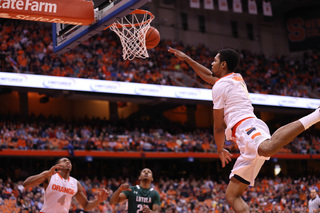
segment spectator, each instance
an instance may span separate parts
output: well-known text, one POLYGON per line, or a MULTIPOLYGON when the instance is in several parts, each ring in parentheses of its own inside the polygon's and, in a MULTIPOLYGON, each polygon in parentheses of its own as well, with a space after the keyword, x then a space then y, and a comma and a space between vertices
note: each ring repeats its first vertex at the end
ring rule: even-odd
POLYGON ((319 212, 320 204, 320 199, 318 194, 316 190, 316 188, 315 190, 314 188, 310 190, 310 198, 308 203, 309 213, 317 213, 319 212))

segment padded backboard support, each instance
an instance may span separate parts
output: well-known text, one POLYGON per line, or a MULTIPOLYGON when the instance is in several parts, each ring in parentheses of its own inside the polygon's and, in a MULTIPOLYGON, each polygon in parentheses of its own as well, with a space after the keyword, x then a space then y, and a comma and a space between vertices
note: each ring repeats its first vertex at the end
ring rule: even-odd
POLYGON ((95 16, 95 20, 92 24, 84 26, 82 25, 69 25, 53 23, 52 25, 53 49, 55 53, 63 53, 75 47, 79 44, 86 40, 95 35, 106 28, 111 24, 122 17, 128 14, 134 10, 139 8, 151 0, 116 0, 109 4, 95 6, 94 10, 95 16))

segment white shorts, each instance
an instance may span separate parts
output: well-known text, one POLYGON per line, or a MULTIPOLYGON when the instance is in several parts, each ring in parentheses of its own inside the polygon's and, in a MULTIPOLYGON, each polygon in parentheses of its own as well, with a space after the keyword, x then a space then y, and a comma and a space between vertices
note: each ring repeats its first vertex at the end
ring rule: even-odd
POLYGON ((266 140, 271 138, 270 132, 268 127, 262 120, 255 118, 251 118, 242 122, 237 128, 235 132, 236 142, 238 146, 240 151, 240 155, 237 159, 229 177, 230 178, 234 176, 238 181, 240 176, 241 182, 247 183, 251 186, 254 186, 254 181, 258 174, 262 166, 265 161, 270 159, 270 157, 263 157, 258 154, 258 148, 261 143, 266 140))

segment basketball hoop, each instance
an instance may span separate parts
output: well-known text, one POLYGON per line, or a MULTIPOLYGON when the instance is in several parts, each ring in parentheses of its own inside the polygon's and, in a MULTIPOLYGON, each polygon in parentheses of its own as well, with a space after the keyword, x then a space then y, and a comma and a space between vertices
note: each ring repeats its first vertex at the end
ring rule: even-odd
POLYGON ((149 30, 151 21, 154 19, 154 15, 149 11, 137 9, 132 12, 126 16, 122 18, 108 27, 113 31, 119 36, 123 49, 123 60, 133 60, 135 57, 144 59, 149 57, 145 43, 146 43, 145 39, 147 31, 149 30))

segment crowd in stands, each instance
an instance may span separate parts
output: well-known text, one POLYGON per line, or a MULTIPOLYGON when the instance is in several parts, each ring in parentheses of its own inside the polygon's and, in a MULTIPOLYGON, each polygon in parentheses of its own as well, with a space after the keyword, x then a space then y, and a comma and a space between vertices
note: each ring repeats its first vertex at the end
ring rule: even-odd
MULTIPOLYGON (((27 122, 15 120, 11 114, 10 119, 4 119, 0 120, 0 149, 7 149, 32 150, 68 150, 71 154, 75 150, 125 151, 168 152, 216 152, 216 147, 211 128, 199 128, 193 129, 174 122, 168 121, 161 125, 157 123, 156 119, 151 122, 146 121, 120 120, 116 122, 95 118, 90 119, 84 118, 75 121, 65 122, 59 117, 54 117, 30 116, 27 122)), ((320 138, 316 129, 312 128, 298 137, 294 141, 283 148, 279 153, 315 154, 319 154, 320 146, 320 138)), ((226 141, 225 146, 227 149, 234 153, 238 152, 236 144, 231 141, 226 141)))
MULTIPOLYGON (((0 21, 0 38, 2 57, 6 58, 2 66, 2 71, 17 72, 59 76, 121 81, 178 86, 177 82, 168 75, 164 75, 163 71, 180 72, 187 74, 198 81, 183 86, 200 87, 210 87, 197 77, 192 69, 167 52, 168 46, 180 49, 202 64, 209 68, 216 53, 203 44, 196 46, 190 46, 181 42, 166 40, 162 40, 157 48, 149 50, 150 58, 146 60, 140 59, 135 59, 131 61, 122 60, 122 48, 119 39, 115 33, 106 30, 83 42, 75 48, 61 55, 54 54, 51 33, 51 24, 47 23, 10 20, 5 19, 0 21)), ((266 58, 262 53, 253 53, 247 50, 239 50, 242 60, 238 71, 243 74, 248 86, 249 92, 302 97, 308 97, 306 88, 313 90, 319 90, 320 78, 320 50, 305 52, 302 58, 296 59, 284 56, 277 56, 266 58)))
MULTIPOLYGON (((228 184, 221 180, 214 180, 209 178, 197 179, 191 177, 176 179, 171 179, 160 177, 154 181, 152 186, 160 193, 162 212, 167 213, 233 213, 226 201, 224 194, 228 184)), ((314 189, 319 190, 320 182, 315 176, 295 178, 288 177, 258 178, 255 183, 255 186, 246 191, 243 196, 244 200, 250 205, 250 212, 279 213, 307 212, 309 195, 310 189, 314 189)), ((4 213, 8 212, 13 213, 38 213, 43 205, 44 201, 44 188, 40 186, 24 188, 21 180, 14 182, 10 177, 6 179, 0 179, 0 211, 4 213)), ((79 180, 89 200, 94 198, 99 188, 105 188, 114 192, 122 183, 127 182, 132 185, 138 184, 137 179, 110 178, 102 177, 101 179, 95 178, 91 179, 87 177, 79 180)), ((96 213, 122 213, 126 212, 126 201, 116 205, 110 205, 109 201, 110 197, 95 209, 89 212, 96 213)), ((77 201, 74 198, 69 213, 75 213, 84 212, 77 201)))
MULTIPOLYGON (((118 36, 110 31, 103 31, 93 38, 89 39, 63 55, 53 54, 51 24, 36 22, 6 20, 0 20, 0 32, 2 71, 71 77, 168 85, 178 85, 168 76, 161 71, 182 72, 197 80, 197 82, 186 86, 199 87, 208 87, 189 67, 167 52, 168 45, 180 49, 209 68, 215 53, 202 44, 194 47, 176 41, 162 40, 157 48, 149 50, 150 57, 148 60, 136 59, 124 62, 118 36)), ((65 149, 70 151, 77 150, 170 152, 217 152, 211 129, 192 129, 173 123, 144 125, 140 122, 119 121, 115 123, 99 119, 85 119, 67 123, 58 118, 46 118, 41 117, 30 117, 27 122, 19 121, 13 118, 0 120, 0 150, 12 149, 27 150, 61 150, 65 149)), ((320 88, 320 51, 308 51, 298 61, 281 55, 270 58, 245 50, 239 50, 242 60, 238 71, 244 75, 250 92, 301 97, 308 97, 305 87, 313 89, 320 88)), ((193 212, 232 213, 225 199, 226 183, 222 180, 184 178, 178 179, 169 179, 161 177, 154 182, 154 186, 161 196, 162 212, 185 213, 193 212)), ((245 201, 249 203, 251 212, 307 212, 307 202, 310 188, 320 189, 320 181, 313 177, 301 178, 278 177, 274 178, 259 178, 254 186, 244 194, 245 201)), ((40 186, 27 189, 23 188, 21 179, 15 182, 8 177, 6 180, 0 179, 0 212, 39 212, 43 203, 44 189, 40 186)), ((283 148, 279 153, 320 154, 320 135, 310 129, 298 137, 291 143, 283 148)), ((80 181, 88 197, 93 199, 98 187, 104 187, 114 191, 124 182, 129 180, 110 178, 95 179, 85 178, 80 181)), ((92 212, 125 213, 126 204, 110 205, 109 199, 92 212)), ((225 147, 234 153, 238 151, 235 142, 227 141, 225 147)), ((79 205, 74 199, 70 212, 82 212, 79 205)), ((135 179, 131 178, 129 182, 136 185, 135 179)))

